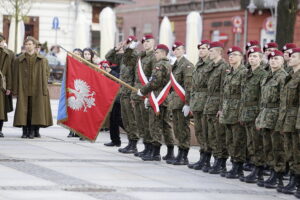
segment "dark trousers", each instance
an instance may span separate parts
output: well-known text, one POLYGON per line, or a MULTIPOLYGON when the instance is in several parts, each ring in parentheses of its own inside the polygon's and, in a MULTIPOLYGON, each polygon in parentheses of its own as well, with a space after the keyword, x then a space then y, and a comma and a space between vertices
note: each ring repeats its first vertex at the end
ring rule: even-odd
POLYGON ((116 102, 115 102, 112 109, 110 117, 110 135, 111 141, 115 144, 120 144, 121 142, 120 138, 120 134, 119 127, 123 128, 124 129, 121 117, 121 107, 120 103, 116 102))
POLYGON ((28 129, 37 130, 39 129, 39 126, 37 125, 32 125, 31 118, 32 120, 32 98, 30 95, 28 98, 27 116, 27 126, 24 126, 28 128, 28 129))

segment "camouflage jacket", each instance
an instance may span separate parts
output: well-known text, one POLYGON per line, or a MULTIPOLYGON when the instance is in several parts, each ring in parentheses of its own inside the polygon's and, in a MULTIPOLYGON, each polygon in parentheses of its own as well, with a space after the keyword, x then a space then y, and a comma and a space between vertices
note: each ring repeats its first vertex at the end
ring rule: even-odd
MULTIPOLYGON (((147 79, 149 80, 150 77, 152 72, 153 66, 155 65, 156 61, 153 49, 152 51, 146 52, 147 51, 142 51, 139 55, 140 59, 141 57, 141 62, 144 73, 147 79)), ((138 74, 138 64, 135 68, 135 78, 134 87, 137 88, 141 88, 142 86, 138 74)), ((144 101, 143 97, 139 97, 136 93, 131 93, 131 99, 135 101, 144 101)))
POLYGON ((192 86, 191 90, 190 103, 191 111, 203 111, 205 102, 206 102, 207 96, 207 84, 208 78, 209 77, 205 76, 204 70, 208 67, 208 64, 212 61, 208 60, 205 61, 200 58, 196 65, 196 66, 193 72, 192 79, 192 86))
MULTIPOLYGON (((136 50, 134 50, 127 48, 124 54, 119 54, 113 49, 108 52, 105 57, 107 61, 118 64, 120 67, 120 79, 126 83, 132 86, 134 86, 134 81, 135 77, 134 73, 134 69, 136 65, 137 59, 137 52, 133 53, 131 52, 136 50)), ((121 96, 130 96, 130 95, 132 91, 128 88, 122 85, 121 88, 120 92, 121 96)))
POLYGON ((223 87, 223 83, 226 69, 228 69, 228 64, 222 59, 217 63, 211 62, 208 66, 204 71, 204 76, 208 77, 207 86, 207 98, 206 102, 204 106, 204 114, 211 114, 215 115, 220 110, 221 110, 223 100, 222 98, 221 91, 223 87))
POLYGON ((287 76, 285 81, 283 90, 281 91, 280 102, 280 106, 279 115, 276 127, 277 132, 278 131, 289 132, 293 132, 295 131, 297 116, 299 106, 300 98, 300 71, 295 72, 294 74, 292 70, 288 76, 287 76))
POLYGON ((252 70, 250 65, 250 68, 248 68, 247 72, 242 79, 242 83, 241 88, 242 91, 241 96, 241 105, 240 110, 239 121, 244 122, 250 122, 255 121, 255 120, 259 113, 260 109, 261 86, 262 80, 267 76, 267 72, 263 69, 263 66, 260 66, 253 71, 252 70))
POLYGON ((285 71, 289 74, 293 69, 292 67, 288 65, 287 61, 284 62, 284 67, 285 71))
MULTIPOLYGON (((156 97, 157 97, 162 90, 169 81, 170 79, 171 64, 170 64, 168 59, 166 58, 160 59, 162 60, 157 61, 152 70, 152 73, 149 81, 146 85, 141 87, 141 93, 145 95, 146 95, 153 91, 156 97)), ((168 106, 168 102, 167 100, 161 105, 164 106, 168 106)))
POLYGON ((280 96, 280 91, 282 90, 287 74, 284 70, 285 69, 280 69, 274 72, 270 71, 269 70, 267 77, 263 79, 261 87, 261 109, 259 114, 257 118, 256 119, 256 127, 260 128, 275 129, 275 126, 277 122, 279 112, 280 96))
POLYGON ((185 92, 185 102, 182 102, 180 98, 174 90, 173 89, 169 97, 170 101, 170 109, 182 109, 184 105, 185 104, 189 105, 192 77, 192 73, 194 69, 194 65, 183 56, 179 61, 177 59, 176 61, 172 67, 172 71, 175 78, 178 83, 184 88, 185 92))
POLYGON ((225 124, 234 124, 238 123, 238 119, 240 106, 241 96, 241 86, 242 78, 246 73, 247 70, 244 65, 240 65, 235 71, 231 66, 231 69, 226 71, 225 75, 223 88, 222 93, 223 96, 222 113, 220 117, 220 123, 225 124))

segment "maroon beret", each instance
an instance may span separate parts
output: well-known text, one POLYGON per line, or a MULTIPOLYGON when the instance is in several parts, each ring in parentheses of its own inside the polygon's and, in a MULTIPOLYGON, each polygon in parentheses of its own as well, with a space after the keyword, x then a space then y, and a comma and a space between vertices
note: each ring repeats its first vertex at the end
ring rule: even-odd
POLYGON ((227 54, 231 54, 233 52, 237 51, 241 53, 242 55, 243 53, 241 48, 237 46, 232 46, 234 47, 229 48, 227 52, 227 54))
POLYGON ((143 41, 150 39, 154 39, 154 36, 151 34, 145 34, 141 41, 143 43, 145 42, 143 41))
POLYGON ((291 49, 291 50, 289 54, 290 56, 294 53, 300 53, 300 48, 295 48, 291 49))
POLYGON ((177 41, 173 44, 172 49, 173 51, 177 48, 181 46, 185 46, 184 45, 181 41, 177 41))
POLYGON ((260 46, 259 42, 256 40, 252 40, 248 42, 247 42, 246 46, 246 50, 247 50, 251 47, 256 46, 260 46))
POLYGON ((166 51, 168 54, 169 50, 169 49, 166 45, 162 44, 159 44, 157 45, 155 51, 157 49, 161 49, 166 51))
POLYGON ((273 57, 279 56, 283 57, 283 55, 282 51, 276 50, 273 51, 269 54, 268 59, 272 58, 273 57))
POLYGON ((284 45, 282 49, 283 52, 287 50, 296 48, 297 46, 293 43, 288 43, 284 45))
POLYGON ((210 43, 210 41, 208 40, 202 40, 197 46, 198 50, 202 45, 206 44, 207 45, 211 44, 210 43))
POLYGON ((224 44, 220 42, 211 42, 209 45, 209 49, 213 48, 218 47, 224 48, 224 44))
POLYGON ((270 43, 265 44, 263 48, 263 51, 266 51, 266 49, 273 48, 278 48, 278 44, 274 42, 270 42, 270 43))
POLYGON ((256 47, 253 48, 251 48, 247 53, 248 58, 251 53, 257 53, 255 52, 262 53, 262 50, 260 48, 256 47))
POLYGON ((132 41, 137 41, 137 38, 134 36, 129 36, 126 42, 127 44, 131 42, 132 41))

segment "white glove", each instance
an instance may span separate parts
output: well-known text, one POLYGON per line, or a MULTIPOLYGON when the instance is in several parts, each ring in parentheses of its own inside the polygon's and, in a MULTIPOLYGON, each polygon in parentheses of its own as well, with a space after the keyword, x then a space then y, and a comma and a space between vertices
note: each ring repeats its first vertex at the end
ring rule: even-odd
POLYGON ((190 106, 186 105, 184 105, 182 109, 182 111, 185 117, 187 117, 189 115, 190 111, 190 106))
POLYGON ((144 100, 145 109, 148 109, 150 105, 149 104, 149 100, 150 99, 146 98, 144 100))
POLYGON ((135 49, 138 45, 140 43, 133 41, 129 44, 128 48, 129 47, 131 49, 135 49))
POLYGON ((140 89, 138 89, 137 94, 137 95, 142 97, 145 96, 141 93, 140 89))

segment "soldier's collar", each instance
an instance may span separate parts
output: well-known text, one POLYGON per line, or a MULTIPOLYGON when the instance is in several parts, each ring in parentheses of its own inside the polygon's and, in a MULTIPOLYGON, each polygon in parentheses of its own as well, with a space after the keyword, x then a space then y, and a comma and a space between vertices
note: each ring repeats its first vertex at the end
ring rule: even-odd
POLYGON ((295 72, 292 70, 294 72, 290 75, 294 78, 295 77, 299 77, 300 75, 300 68, 299 70, 295 72))
POLYGON ((151 51, 146 51, 146 55, 149 56, 147 55, 152 55, 154 52, 154 50, 149 50, 151 51))

